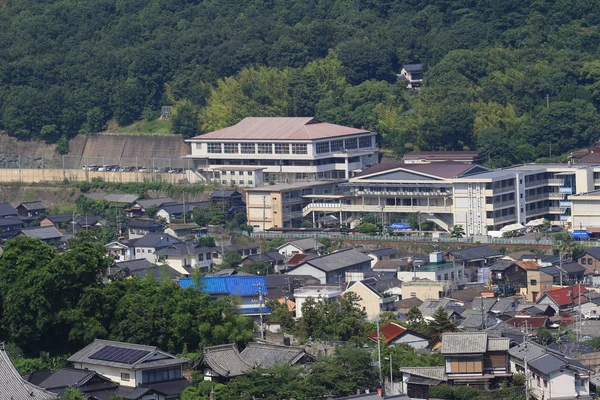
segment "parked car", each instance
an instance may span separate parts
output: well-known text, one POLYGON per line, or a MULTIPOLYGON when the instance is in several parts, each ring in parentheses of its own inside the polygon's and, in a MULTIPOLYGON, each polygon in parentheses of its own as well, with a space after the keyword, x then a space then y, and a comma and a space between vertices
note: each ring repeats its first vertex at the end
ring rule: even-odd
POLYGON ((562 227, 554 225, 549 228, 549 232, 555 233, 560 232, 562 232, 562 227))
POLYGON ((592 237, 591 236, 586 230, 574 230, 571 235, 574 239, 583 240, 588 240, 592 237))

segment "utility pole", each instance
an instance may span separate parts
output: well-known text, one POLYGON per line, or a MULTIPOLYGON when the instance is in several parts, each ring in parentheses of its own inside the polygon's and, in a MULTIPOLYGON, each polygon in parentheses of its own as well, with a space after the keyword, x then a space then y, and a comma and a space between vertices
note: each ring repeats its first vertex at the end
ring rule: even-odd
POLYGON ((548 109, 549 107, 549 94, 546 94, 546 103, 548 109))
POLYGON ((578 296, 578 327, 577 342, 580 342, 582 334, 582 329, 581 308, 581 284, 577 284, 578 296))
POLYGON ((377 337, 377 343, 378 359, 379 379, 379 383, 383 391, 383 380, 382 373, 381 356, 380 335, 380 331, 379 316, 376 321, 377 337))
POLYGON ((394 395, 393 384, 393 372, 392 353, 391 350, 389 354, 390 368, 390 392, 386 394, 392 395, 393 393, 394 395))
POLYGON ((529 376, 527 360, 528 340, 528 324, 526 320, 525 323, 524 344, 525 350, 524 361, 525 383, 525 392, 526 400, 529 400, 529 376))
POLYGON ((263 296, 262 287, 260 283, 257 283, 252 285, 258 288, 259 303, 260 309, 260 330, 261 340, 265 340, 264 339, 263 310, 263 296))
POLYGON ((263 196, 263 215, 262 228, 263 232, 265 232, 265 228, 266 212, 266 196, 263 196))
POLYGON ((183 191, 182 194, 183 213, 183 217, 184 225, 186 224, 186 216, 185 199, 185 191, 183 191))

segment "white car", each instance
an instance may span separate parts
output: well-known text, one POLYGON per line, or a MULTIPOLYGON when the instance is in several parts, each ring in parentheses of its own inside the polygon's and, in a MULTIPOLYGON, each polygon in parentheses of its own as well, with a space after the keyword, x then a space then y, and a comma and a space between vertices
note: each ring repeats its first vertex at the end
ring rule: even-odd
POLYGON ((585 314, 584 317, 584 319, 589 320, 600 320, 600 314, 585 314))

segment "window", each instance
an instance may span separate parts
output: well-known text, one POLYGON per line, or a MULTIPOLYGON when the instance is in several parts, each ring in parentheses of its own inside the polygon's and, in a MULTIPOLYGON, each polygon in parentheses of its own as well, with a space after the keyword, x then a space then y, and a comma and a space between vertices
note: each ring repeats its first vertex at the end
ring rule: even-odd
POLYGON ((537 280, 535 279, 531 279, 530 281, 530 285, 532 286, 536 286, 537 284, 537 280))
POLYGON ((587 258, 588 265, 592 265, 593 261, 592 262, 592 258, 587 258))
POLYGON ((246 154, 254 154, 255 152, 255 144, 253 143, 242 143, 241 146, 241 153, 246 154))
POLYGON ((253 183, 253 181, 252 180, 248 180, 248 185, 252 185, 253 183))
POLYGON ((195 146, 197 150, 201 150, 202 146, 202 144, 200 143, 196 143, 195 146))
POLYGON ((581 264, 584 265, 586 265, 586 258, 582 258, 581 260, 581 264))
POLYGON ((137 254, 138 253, 141 253, 141 249, 137 248, 139 249, 136 249, 137 254))
POLYGON ((359 147, 362 148, 371 147, 372 145, 372 139, 369 135, 368 137, 363 137, 359 138, 359 147))
POLYGON ((207 144, 208 148, 208 153, 222 153, 222 148, 221 143, 209 143, 207 144))
POLYGON ((287 143, 276 143, 275 146, 275 154, 289 154, 290 150, 289 149, 289 144, 287 143))
POLYGON ((152 253, 154 251, 152 249, 148 249, 148 253, 152 253))
POLYGON ((416 297, 416 292, 411 292, 410 295, 412 297, 416 297))
POLYGON ((351 138, 353 139, 346 139, 345 142, 345 147, 347 150, 356 149, 357 147, 357 139, 355 138, 351 138))
POLYGON ((292 144, 292 154, 307 154, 307 144, 292 144))
POLYGON ((239 184, 242 185, 244 184, 244 180, 239 180, 239 184))
POLYGON ((121 381, 130 381, 130 374, 128 373, 121 373, 121 381))
POLYGON ((272 154, 272 145, 269 143, 258 143, 258 154, 272 154))
POLYGON ((344 143, 343 140, 335 140, 331 142, 331 152, 340 151, 342 151, 344 147, 344 143))
POLYGON ((151 383, 167 381, 179 379, 182 377, 181 371, 181 367, 176 367, 142 371, 142 384, 151 383))
POLYGON ((235 154, 239 153, 239 147, 237 143, 224 143, 224 153, 231 154, 235 154))
POLYGON ((207 253, 206 256, 206 260, 211 260, 212 256, 211 253, 207 253))
POLYGON ((247 171, 247 175, 250 176, 252 176, 253 175, 253 171, 247 171))
POLYGON ((316 144, 316 153, 319 154, 326 153, 330 152, 329 143, 330 142, 320 142, 316 144))
POLYGON ((199 254, 198 257, 198 261, 204 261, 204 256, 203 254, 199 254))

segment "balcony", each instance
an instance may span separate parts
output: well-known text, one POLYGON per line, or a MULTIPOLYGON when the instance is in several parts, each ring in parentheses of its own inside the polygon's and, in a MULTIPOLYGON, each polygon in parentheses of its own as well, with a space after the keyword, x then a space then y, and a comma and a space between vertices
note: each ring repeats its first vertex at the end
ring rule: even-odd
POLYGON ((490 204, 486 204, 486 209, 490 211, 492 210, 496 210, 508 207, 514 207, 516 203, 515 203, 514 199, 509 201, 499 202, 490 204))
POLYGON ((516 214, 512 214, 514 215, 510 215, 494 217, 491 219, 494 221, 494 225, 495 224, 508 221, 516 220, 516 214))
POLYGON ((528 188, 538 186, 544 186, 548 184, 548 180, 544 179, 537 179, 539 180, 529 181, 525 183, 525 187, 528 188))
POLYGON ((559 203, 559 207, 562 208, 568 208, 572 207, 572 202, 570 201, 560 201, 559 203))
POLYGON ((550 212, 550 207, 539 207, 531 210, 527 210, 526 215, 528 216, 541 215, 546 214, 550 212))
POLYGON ((548 193, 539 193, 541 194, 527 195, 526 196, 525 201, 528 202, 532 202, 538 200, 544 200, 548 198, 548 193))
POLYGON ((505 186, 507 187, 503 187, 493 188, 492 190, 494 194, 498 194, 508 192, 514 191, 515 190, 515 186, 505 186))
POLYGON ((594 179, 594 183, 596 186, 600 186, 600 179, 594 179))
POLYGON ((338 212, 342 211, 347 212, 355 212, 359 213, 364 212, 370 212, 379 213, 383 212, 390 213, 394 212, 403 213, 409 212, 448 213, 454 212, 452 205, 443 206, 425 205, 402 206, 384 205, 386 206, 376 205, 348 204, 332 203, 310 203, 303 208, 303 215, 305 216, 314 211, 321 212, 338 212))
POLYGON ((573 193, 573 189, 570 187, 560 187, 559 189, 559 193, 566 194, 571 194, 573 193))
POLYGON ((549 213, 552 214, 565 214, 563 213, 567 210, 566 209, 565 207, 549 207, 549 213))
POLYGON ((554 179, 548 179, 548 185, 551 186, 562 186, 565 184, 565 180, 563 179, 558 179, 552 178, 554 179))
POLYGON ((552 193, 548 193, 548 199, 553 200, 562 200, 565 198, 565 194, 564 193, 550 192, 552 193))

